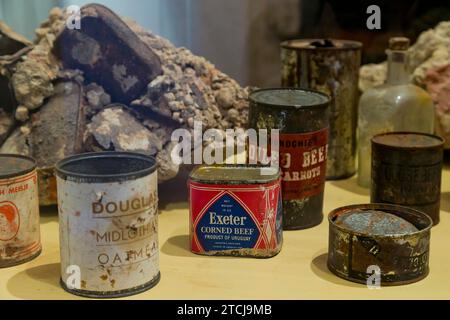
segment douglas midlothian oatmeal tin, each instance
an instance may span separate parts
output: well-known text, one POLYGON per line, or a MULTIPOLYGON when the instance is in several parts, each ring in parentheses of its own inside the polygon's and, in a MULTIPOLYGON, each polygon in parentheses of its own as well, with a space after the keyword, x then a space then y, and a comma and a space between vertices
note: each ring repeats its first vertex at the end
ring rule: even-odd
POLYGON ((338 208, 329 214, 329 241, 328 268, 336 275, 350 281, 372 285, 371 281, 374 271, 378 270, 380 285, 389 286, 413 283, 426 277, 429 272, 429 256, 432 221, 430 217, 420 211, 400 206, 384 204, 364 204, 338 208))
POLYGON ((444 155, 444 140, 440 137, 432 135, 419 133, 388 133, 375 136, 372 140, 372 179, 371 202, 395 204, 410 207, 428 214, 432 219, 435 225, 439 224, 440 214, 441 180, 444 155))
POLYGON ((160 278, 158 236, 158 205, 156 159, 139 154, 107 152, 79 155, 63 160, 56 165, 60 222, 60 236, 62 285, 64 289, 77 295, 100 298, 119 297, 140 293, 156 285, 160 278))
POLYGON ((201 166, 193 170, 190 176, 189 186, 190 192, 190 233, 191 249, 193 253, 205 255, 219 255, 242 256, 260 258, 271 258, 280 252, 282 245, 282 221, 280 172, 278 168, 264 168, 253 166, 229 166, 201 166))
POLYGON ((250 128, 257 129, 280 130, 279 140, 280 165, 282 172, 283 222, 284 230, 293 230, 311 228, 321 223, 323 219, 323 204, 325 185, 328 147, 329 125, 328 107, 330 100, 325 94, 308 90, 283 88, 284 89, 264 89, 253 92, 250 96, 250 128))
POLYGON ((0 268, 9 267, 17 265, 28 261, 38 256, 41 252, 39 215, 39 205, 36 163, 33 159, 24 156, 14 155, 0 155, 0 268))

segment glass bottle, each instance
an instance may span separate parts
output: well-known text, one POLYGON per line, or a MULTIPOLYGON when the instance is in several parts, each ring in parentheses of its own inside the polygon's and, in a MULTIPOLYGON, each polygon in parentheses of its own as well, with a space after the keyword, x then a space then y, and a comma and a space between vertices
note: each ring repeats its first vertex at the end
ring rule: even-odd
POLYGON ((374 135, 382 133, 403 131, 427 133, 434 134, 435 111, 433 101, 427 92, 418 86, 411 84, 408 59, 409 39, 401 37, 390 38, 389 47, 387 51, 388 59, 388 73, 386 83, 380 86, 367 90, 362 96, 359 104, 358 137, 359 142, 358 151, 358 184, 363 187, 369 188, 371 184, 371 140, 374 135))

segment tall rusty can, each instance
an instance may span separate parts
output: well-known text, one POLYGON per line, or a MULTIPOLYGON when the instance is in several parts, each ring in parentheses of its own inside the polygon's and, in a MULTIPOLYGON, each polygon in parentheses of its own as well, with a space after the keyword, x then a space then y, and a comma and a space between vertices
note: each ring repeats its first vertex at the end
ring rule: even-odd
POLYGON ((0 157, 0 268, 5 268, 21 264, 31 260, 38 256, 41 252, 38 187, 36 167, 36 162, 31 158, 18 155, 8 155, 2 154, 0 157))
POLYGON ((361 63, 362 44, 354 41, 340 40, 304 39, 288 41, 281 44, 282 74, 282 87, 297 87, 315 90, 329 95, 332 99, 330 106, 330 133, 327 172, 327 178, 331 180, 348 178, 356 173, 356 132, 357 124, 358 88, 359 70, 361 63))
POLYGON ((328 265, 329 270, 336 275, 349 281, 371 285, 390 286, 408 284, 418 281, 426 277, 429 272, 429 255, 432 220, 428 215, 410 208, 386 204, 363 204, 339 208, 331 212, 329 216, 329 242, 328 265))
POLYGON ((160 280, 158 236, 158 205, 156 159, 141 154, 116 152, 77 155, 60 161, 56 167, 60 221, 61 283, 64 289, 76 295, 99 298, 106 298, 127 296, 145 291, 156 285, 160 280))
POLYGON ((429 215, 436 226, 440 222, 440 215, 441 179, 442 174, 445 142, 443 138, 429 134, 415 133, 403 133, 388 133, 375 136, 372 140, 372 179, 371 202, 396 204, 413 208, 429 215))
POLYGON ((280 164, 282 172, 283 223, 284 230, 294 230, 310 228, 320 224, 323 219, 323 204, 326 174, 326 165, 328 145, 329 127, 328 107, 330 100, 325 94, 308 90, 283 88, 257 90, 250 95, 250 128, 257 129, 280 130, 279 140, 280 164))

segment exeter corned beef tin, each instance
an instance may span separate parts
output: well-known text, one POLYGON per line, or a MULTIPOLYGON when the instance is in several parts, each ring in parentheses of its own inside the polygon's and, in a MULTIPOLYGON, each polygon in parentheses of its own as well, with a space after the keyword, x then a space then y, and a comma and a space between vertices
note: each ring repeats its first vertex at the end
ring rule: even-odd
POLYGON ((194 169, 190 176, 189 186, 190 190, 190 233, 191 249, 193 253, 204 255, 242 256, 260 258, 271 258, 280 252, 282 245, 282 220, 280 172, 279 168, 264 168, 253 166, 234 166, 202 166, 194 169))

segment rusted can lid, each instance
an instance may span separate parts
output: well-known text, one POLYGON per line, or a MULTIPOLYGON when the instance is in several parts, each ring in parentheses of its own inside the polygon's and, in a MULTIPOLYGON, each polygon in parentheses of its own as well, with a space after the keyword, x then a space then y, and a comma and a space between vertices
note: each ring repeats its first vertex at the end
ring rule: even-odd
POLYGON ((0 154, 0 179, 7 179, 16 177, 24 175, 29 173, 36 169, 37 164, 34 159, 26 156, 18 155, 4 154, 0 154))
POLYGON ((375 238, 393 238, 420 233, 428 232, 432 228, 433 223, 430 217, 425 213, 406 207, 388 204, 374 204, 369 204, 351 205, 333 210, 329 215, 328 219, 331 226, 347 233, 375 238))
POLYGON ((291 88, 271 88, 269 89, 263 89, 252 92, 249 98, 252 103, 271 107, 294 108, 302 109, 309 108, 327 108, 330 102, 330 98, 325 94, 310 90, 291 88))
POLYGON ((410 132, 395 132, 382 134, 377 135, 372 138, 372 144, 395 149, 435 149, 444 148, 445 140, 441 137, 429 134, 416 133, 410 132))
POLYGON ((385 211, 377 210, 360 210, 356 209, 356 210, 346 212, 335 219, 335 224, 350 231, 370 235, 376 235, 380 236, 391 235, 399 235, 415 233, 419 231, 412 223, 400 217, 385 211))
POLYGON ((190 175, 190 180, 196 182, 208 184, 230 184, 234 185, 245 184, 263 184, 272 182, 278 180, 281 174, 279 168, 244 165, 220 165, 216 166, 199 166, 192 171, 190 175))
POLYGON ((90 153, 73 156, 60 161, 56 165, 56 173, 59 178, 89 183, 101 183, 127 181, 144 177, 151 174, 157 170, 157 163, 155 158, 138 153, 124 152, 102 152, 100 153, 90 153))
POLYGON ((281 43, 281 47, 285 49, 298 50, 312 50, 316 51, 323 50, 323 51, 332 50, 340 51, 345 50, 361 50, 363 46, 361 42, 353 41, 349 40, 329 39, 297 39, 295 40, 286 41, 281 43))

